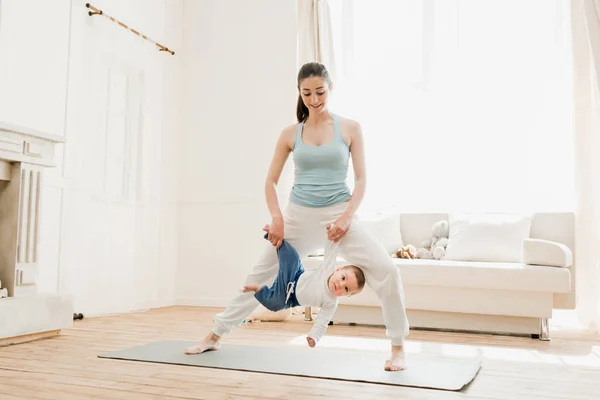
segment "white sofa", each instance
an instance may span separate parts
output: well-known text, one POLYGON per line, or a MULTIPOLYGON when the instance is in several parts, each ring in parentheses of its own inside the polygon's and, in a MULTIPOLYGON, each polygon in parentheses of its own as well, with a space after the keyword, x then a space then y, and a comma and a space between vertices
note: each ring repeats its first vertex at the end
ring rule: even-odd
MULTIPOLYGON (((408 259, 391 258, 399 269, 405 292, 406 307, 411 329, 431 329, 484 332, 517 335, 527 335, 549 341, 548 319, 552 317, 553 309, 575 309, 575 268, 573 264, 574 234, 574 213, 539 213, 530 215, 529 226, 522 220, 494 223, 496 214, 477 215, 474 223, 463 215, 434 213, 387 213, 360 222, 379 240, 389 253, 400 246, 412 244, 418 247, 422 241, 431 237, 432 224, 445 218, 450 224, 450 237, 446 255, 454 260, 408 259), (492 224, 477 226, 477 218, 485 219, 492 216, 492 224), (486 260, 486 250, 490 256, 486 260)), ((367 285, 363 292, 355 296, 342 298, 332 323, 384 325, 379 299, 367 285)), ((306 268, 315 268, 322 262, 323 256, 309 256, 305 263, 306 268)), ((343 265, 347 262, 338 256, 338 264, 343 265)))

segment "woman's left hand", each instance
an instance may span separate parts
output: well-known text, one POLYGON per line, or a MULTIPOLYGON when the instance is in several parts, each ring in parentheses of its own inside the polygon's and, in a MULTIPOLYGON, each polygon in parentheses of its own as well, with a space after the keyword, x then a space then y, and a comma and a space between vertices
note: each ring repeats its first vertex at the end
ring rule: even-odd
POLYGON ((344 214, 336 220, 334 224, 329 224, 327 227, 328 235, 328 239, 336 243, 346 234, 350 227, 350 219, 344 214))

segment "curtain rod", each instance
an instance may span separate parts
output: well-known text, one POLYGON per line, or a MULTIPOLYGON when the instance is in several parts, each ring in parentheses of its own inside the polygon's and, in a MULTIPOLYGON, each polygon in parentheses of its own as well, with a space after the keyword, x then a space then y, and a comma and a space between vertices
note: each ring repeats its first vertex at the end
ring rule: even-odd
POLYGON ((146 40, 147 40, 155 44, 159 49, 159 51, 164 51, 168 52, 172 55, 174 55, 174 51, 169 49, 166 47, 158 43, 123 23, 108 15, 103 12, 103 11, 96 8, 89 3, 86 3, 86 8, 93 10, 88 12, 89 16, 97 15, 101 15, 106 17, 112 21, 116 23, 122 27, 130 31, 146 40))

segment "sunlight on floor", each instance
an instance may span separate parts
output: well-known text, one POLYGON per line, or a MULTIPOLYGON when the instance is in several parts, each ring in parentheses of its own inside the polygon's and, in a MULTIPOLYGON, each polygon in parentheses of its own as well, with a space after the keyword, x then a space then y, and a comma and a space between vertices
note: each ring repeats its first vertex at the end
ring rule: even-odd
POLYGON ((576 311, 572 310, 553 310, 553 315, 550 321, 551 330, 576 330, 585 329, 578 317, 576 311))
MULTIPOLYGON (((590 346, 582 355, 569 355, 559 354, 559 350, 553 351, 550 343, 548 349, 529 349, 493 346, 476 346, 413 341, 408 339, 405 346, 407 355, 423 353, 434 356, 439 355, 458 358, 482 358, 486 360, 532 363, 557 364, 571 366, 594 367, 600 367, 600 346, 590 346)), ((389 341, 385 339, 378 339, 356 338, 328 335, 319 342, 318 346, 341 349, 389 352, 389 341)), ((305 336, 300 336, 293 339, 289 344, 293 345, 306 346, 305 336)))
MULTIPOLYGON (((338 348, 359 350, 380 351, 388 351, 390 348, 390 344, 388 340, 379 339, 357 338, 328 335, 322 338, 318 345, 324 347, 338 348)), ((407 342, 405 346, 406 351, 413 353, 421 353, 421 342, 407 342)), ((291 345, 306 345, 306 336, 301 336, 292 340, 291 345)))

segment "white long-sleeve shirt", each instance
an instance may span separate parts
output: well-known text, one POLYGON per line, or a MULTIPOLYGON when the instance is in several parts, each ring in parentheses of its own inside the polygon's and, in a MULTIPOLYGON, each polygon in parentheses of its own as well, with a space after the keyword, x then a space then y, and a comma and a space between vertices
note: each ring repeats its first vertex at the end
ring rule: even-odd
POLYGON ((338 299, 330 290, 328 286, 328 280, 330 275, 335 271, 337 254, 337 244, 328 241, 328 246, 326 246, 323 264, 314 270, 307 270, 299 277, 295 291, 296 297, 300 305, 305 306, 311 306, 320 308, 312 328, 309 333, 308 336, 318 342, 326 332, 328 325, 334 315, 338 305, 338 299))

